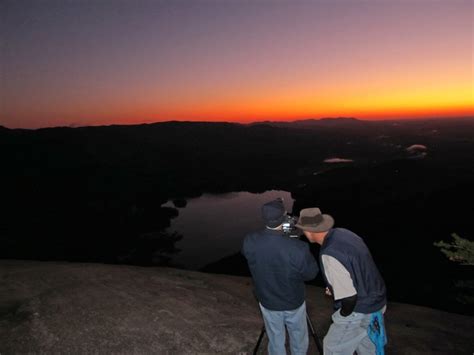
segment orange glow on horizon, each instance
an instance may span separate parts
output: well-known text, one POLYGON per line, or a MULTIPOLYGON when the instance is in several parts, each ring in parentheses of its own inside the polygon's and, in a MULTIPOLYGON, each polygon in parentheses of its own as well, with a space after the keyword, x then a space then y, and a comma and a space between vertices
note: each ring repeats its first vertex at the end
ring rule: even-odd
MULTIPOLYGON (((70 126, 101 125, 109 125, 113 124, 128 125, 157 122, 176 121, 229 122, 240 123, 249 123, 263 121, 292 121, 304 119, 318 119, 328 117, 351 117, 362 120, 374 120, 442 118, 474 117, 474 106, 472 101, 460 102, 456 105, 445 101, 426 105, 426 101, 413 101, 405 105, 397 105, 394 98, 388 97, 371 106, 361 100, 352 99, 339 104, 329 102, 325 105, 319 105, 309 100, 302 98, 299 102, 281 97, 279 101, 265 100, 250 102, 244 106, 243 103, 223 102, 212 105, 206 105, 181 107, 177 110, 170 110, 157 114, 151 109, 134 110, 133 107, 124 108, 119 112, 106 112, 91 114, 83 113, 84 123, 76 116, 60 115, 61 118, 74 122, 70 126)), ((57 126, 54 114, 43 118, 43 127, 57 126)))
POLYGON ((321 112, 301 112, 297 114, 286 113, 268 115, 264 113, 260 114, 251 114, 239 115, 230 113, 226 114, 213 113, 206 115, 161 116, 147 115, 135 115, 105 118, 96 118, 91 125, 107 125, 116 124, 127 125, 173 121, 211 122, 250 123, 268 121, 294 121, 308 119, 318 119, 330 117, 349 117, 361 120, 375 121, 392 120, 429 119, 470 118, 474 118, 474 107, 470 106, 453 108, 444 107, 425 109, 421 108, 417 109, 412 108, 408 109, 402 108, 384 111, 371 110, 352 112, 331 111, 321 112))

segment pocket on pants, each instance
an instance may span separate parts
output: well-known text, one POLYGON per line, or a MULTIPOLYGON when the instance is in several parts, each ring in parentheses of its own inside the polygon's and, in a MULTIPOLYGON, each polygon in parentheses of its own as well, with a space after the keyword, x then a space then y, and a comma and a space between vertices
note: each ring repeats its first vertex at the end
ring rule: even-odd
POLYGON ((340 314, 340 309, 333 313, 332 318, 332 319, 335 324, 339 324, 344 325, 342 324, 356 323, 360 323, 364 317, 364 314, 353 312, 349 315, 345 317, 340 314))

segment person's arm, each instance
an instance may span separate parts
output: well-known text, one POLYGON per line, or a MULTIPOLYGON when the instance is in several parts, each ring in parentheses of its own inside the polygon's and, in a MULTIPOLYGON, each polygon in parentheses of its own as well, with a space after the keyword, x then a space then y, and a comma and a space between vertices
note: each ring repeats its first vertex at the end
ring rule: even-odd
POLYGON ((245 238, 243 243, 242 246, 241 250, 241 254, 246 257, 246 250, 247 242, 247 238, 245 238))
POLYGON ((315 259, 311 253, 308 245, 305 245, 305 250, 303 254, 303 257, 300 270, 302 277, 304 281, 308 281, 314 279, 317 275, 319 271, 319 267, 315 259))
POLYGON ((322 260, 326 277, 332 288, 334 300, 341 301, 342 306, 340 311, 341 315, 345 317, 352 313, 357 303, 357 292, 353 284, 350 274, 344 266, 334 257, 327 255, 322 255, 322 260))
POLYGON ((340 314, 344 317, 346 317, 352 313, 354 309, 357 302, 357 294, 355 294, 355 295, 341 299, 341 303, 342 307, 341 306, 340 314))
POLYGON ((241 254, 248 260, 251 253, 252 255, 252 251, 254 248, 254 246, 252 234, 247 234, 244 239, 241 250, 241 254))

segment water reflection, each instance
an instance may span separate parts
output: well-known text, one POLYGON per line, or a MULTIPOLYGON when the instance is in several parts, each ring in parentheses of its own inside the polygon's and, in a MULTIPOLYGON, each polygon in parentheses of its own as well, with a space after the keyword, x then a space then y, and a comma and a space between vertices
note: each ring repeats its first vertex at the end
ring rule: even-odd
POLYGON ((174 205, 172 201, 168 201, 163 207, 174 207, 179 209, 179 216, 171 221, 171 225, 167 231, 171 233, 175 232, 183 236, 182 240, 177 243, 176 247, 182 251, 173 257, 173 263, 191 269, 198 269, 210 263, 239 251, 246 233, 263 227, 260 210, 262 204, 278 197, 282 197, 288 213, 292 211, 294 201, 290 192, 284 191, 271 190, 258 194, 246 192, 239 192, 217 195, 205 194, 198 198, 188 200, 186 206, 181 208, 174 205))

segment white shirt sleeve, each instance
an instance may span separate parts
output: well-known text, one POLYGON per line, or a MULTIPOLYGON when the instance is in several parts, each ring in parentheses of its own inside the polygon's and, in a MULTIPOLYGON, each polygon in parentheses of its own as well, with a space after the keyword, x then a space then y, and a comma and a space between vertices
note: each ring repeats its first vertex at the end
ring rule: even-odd
POLYGON ((338 260, 331 256, 327 255, 322 255, 322 261, 324 268, 325 275, 330 285, 332 286, 334 299, 337 300, 355 295, 357 292, 353 284, 353 281, 348 271, 338 260))

